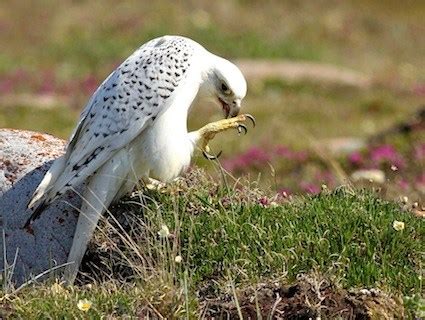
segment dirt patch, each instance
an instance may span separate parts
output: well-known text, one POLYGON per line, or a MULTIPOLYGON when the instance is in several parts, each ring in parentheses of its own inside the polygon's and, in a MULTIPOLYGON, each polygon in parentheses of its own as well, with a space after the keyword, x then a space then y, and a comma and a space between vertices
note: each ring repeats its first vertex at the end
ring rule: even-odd
POLYGON ((259 60, 241 59, 235 62, 241 69, 244 75, 250 80, 258 81, 268 79, 280 79, 284 81, 298 82, 309 81, 316 83, 333 84, 350 86, 364 89, 369 88, 372 84, 372 79, 366 75, 356 71, 332 65, 320 63, 294 61, 290 60, 259 60))
POLYGON ((210 296, 204 291, 200 291, 203 313, 207 319, 238 319, 241 315, 245 319, 297 319, 404 319, 404 311, 402 303, 375 289, 369 290, 365 289, 349 291, 338 288, 325 280, 319 280, 315 277, 303 276, 293 284, 287 285, 273 282, 259 284, 255 288, 251 287, 236 290, 237 302, 233 294, 225 294, 217 298, 210 296))

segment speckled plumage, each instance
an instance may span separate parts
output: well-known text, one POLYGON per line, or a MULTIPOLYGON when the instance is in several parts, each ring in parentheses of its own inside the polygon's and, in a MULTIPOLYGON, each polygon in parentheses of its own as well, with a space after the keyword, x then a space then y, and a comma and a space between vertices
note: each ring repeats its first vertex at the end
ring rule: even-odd
POLYGON ((173 98, 173 93, 185 76, 190 64, 190 60, 196 47, 190 40, 178 37, 155 39, 142 46, 127 59, 105 80, 92 97, 81 116, 79 123, 70 140, 65 157, 67 159, 65 169, 54 186, 49 192, 49 197, 57 197, 71 187, 78 184, 89 176, 110 157, 113 152, 120 149, 134 139, 147 126, 154 122, 160 113, 167 109, 173 98))
POLYGON ((192 154, 201 137, 198 131, 188 133, 186 124, 188 112, 193 101, 197 95, 212 96, 221 101, 226 117, 238 115, 241 101, 246 94, 246 82, 238 68, 228 61, 210 53, 197 43, 187 38, 176 36, 166 36, 148 41, 121 64, 100 86, 92 96, 81 115, 80 120, 70 139, 65 155, 55 161, 34 194, 28 207, 36 207, 31 219, 36 218, 49 203, 69 189, 74 188, 87 180, 87 191, 82 195, 85 202, 82 207, 70 259, 77 265, 77 269, 69 268, 68 280, 72 282, 75 276, 86 245, 101 213, 105 211, 110 203, 133 189, 139 178, 153 178, 165 181, 175 178, 189 165, 192 154))

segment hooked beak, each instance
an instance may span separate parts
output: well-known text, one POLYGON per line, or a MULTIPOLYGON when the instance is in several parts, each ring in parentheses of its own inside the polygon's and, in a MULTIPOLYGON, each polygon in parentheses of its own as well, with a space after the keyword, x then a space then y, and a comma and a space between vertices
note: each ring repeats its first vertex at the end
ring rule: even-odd
POLYGON ((241 100, 239 99, 234 100, 232 104, 230 105, 223 100, 219 96, 218 99, 220 103, 222 106, 223 113, 225 117, 225 118, 234 117, 238 115, 240 111, 241 105, 241 100))

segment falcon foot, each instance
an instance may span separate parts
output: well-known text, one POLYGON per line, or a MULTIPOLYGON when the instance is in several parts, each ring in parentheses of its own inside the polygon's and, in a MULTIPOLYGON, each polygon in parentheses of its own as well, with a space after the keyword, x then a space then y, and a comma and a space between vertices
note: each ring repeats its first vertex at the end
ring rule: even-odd
POLYGON ((208 145, 209 141, 213 139, 217 133, 225 131, 231 129, 237 129, 238 133, 239 134, 243 133, 245 135, 248 131, 248 127, 242 123, 248 120, 252 122, 253 127, 255 127, 255 119, 252 115, 248 114, 242 114, 232 118, 220 120, 215 122, 210 123, 198 130, 198 132, 201 138, 201 149, 206 159, 211 160, 215 160, 222 154, 222 150, 216 155, 212 155, 209 153, 210 149, 208 145))

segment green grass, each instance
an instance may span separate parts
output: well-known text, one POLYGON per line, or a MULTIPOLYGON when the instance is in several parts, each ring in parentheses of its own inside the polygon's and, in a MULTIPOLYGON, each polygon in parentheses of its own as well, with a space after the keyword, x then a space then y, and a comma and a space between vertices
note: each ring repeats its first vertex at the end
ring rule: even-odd
POLYGON ((172 230, 176 229, 174 212, 178 210, 183 253, 195 280, 205 280, 231 270, 239 277, 243 274, 250 278, 265 276, 271 273, 286 273, 290 280, 294 280, 297 274, 316 269, 323 273, 334 272, 343 276, 346 287, 383 285, 405 294, 420 291, 419 277, 421 241, 425 231, 423 222, 402 211, 398 205, 383 200, 369 192, 351 192, 343 188, 332 192, 324 192, 315 197, 301 197, 281 205, 265 208, 258 203, 259 199, 254 196, 244 200, 244 192, 229 192, 225 189, 221 189, 213 195, 211 190, 194 190, 177 199, 172 199, 162 196, 156 200, 160 205, 160 211, 165 222, 172 230), (395 231, 392 227, 393 220, 405 221, 406 229, 402 232, 395 231), (191 214, 187 214, 190 207, 199 209, 191 214))
POLYGON ((39 132, 43 132, 55 135, 57 137, 67 138, 74 127, 77 120, 78 113, 69 109, 70 108, 59 107, 51 109, 36 109, 26 106, 15 106, 17 107, 3 109, 0 113, 0 127, 28 130, 28 129, 39 132))
MULTIPOLYGON (((344 187, 334 191, 325 191, 314 197, 299 197, 265 207, 258 202, 265 196, 254 188, 228 188, 218 185, 195 170, 187 180, 169 187, 165 193, 153 191, 145 192, 145 198, 141 200, 136 196, 123 202, 119 209, 133 224, 127 236, 135 243, 113 247, 96 248, 107 267, 100 265, 109 275, 118 278, 124 269, 131 278, 130 283, 123 285, 110 281, 78 287, 58 293, 52 292, 51 284, 28 287, 2 301, 3 309, 12 308, 14 316, 29 319, 44 317, 62 318, 82 316, 83 312, 77 309, 77 300, 86 298, 93 302, 93 308, 86 314, 96 318, 110 313, 116 316, 133 315, 145 308, 155 309, 164 316, 175 317, 189 313, 193 318, 198 312, 196 292, 205 285, 212 286, 216 292, 223 291, 228 280, 233 279, 237 286, 267 278, 284 278, 289 284, 299 275, 314 272, 324 275, 338 285, 347 288, 380 288, 398 297, 418 297, 423 291, 419 275, 423 264, 422 241, 425 234, 424 222, 401 209, 399 205, 382 200, 370 191, 353 191, 344 187), (157 234, 163 224, 169 226, 171 237, 164 239, 157 234), (405 229, 397 232, 392 225, 395 220, 405 222, 405 229), (176 255, 182 255, 182 264, 174 261, 176 255), (185 294, 185 282, 189 288, 185 294)), ((97 245, 110 241, 117 243, 118 235, 107 227, 95 237, 97 245)), ((97 268, 94 277, 106 279, 97 268)), ((416 304, 410 303, 410 308, 416 308, 416 304)))
POLYGON ((58 3, 51 0, 40 0, 27 4, 8 0, 0 3, 2 25, 1 42, 7 44, 0 54, 0 72, 17 68, 61 68, 71 65, 74 72, 88 72, 98 74, 104 66, 121 60, 147 39, 163 34, 181 34, 195 38, 212 50, 228 57, 292 58, 330 62, 366 71, 380 72, 380 77, 391 78, 395 71, 403 74, 403 79, 408 80, 413 76, 423 78, 424 63, 422 58, 424 47, 421 37, 424 31, 422 20, 425 9, 424 2, 411 0, 405 3, 394 1, 308 1, 280 1, 276 0, 264 2, 248 1, 218 1, 213 4, 206 0, 198 1, 194 4, 186 1, 171 3, 167 1, 157 1, 153 4, 145 1, 122 2, 106 1, 75 2, 69 1, 58 3))

